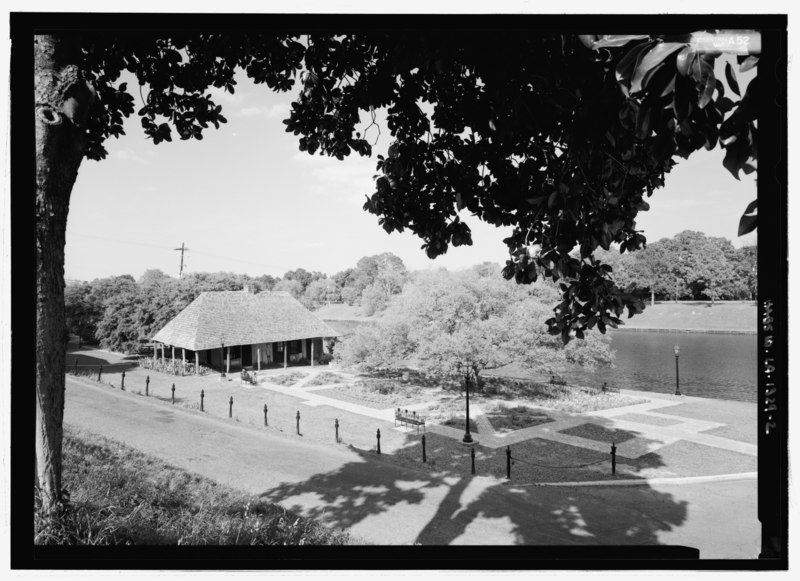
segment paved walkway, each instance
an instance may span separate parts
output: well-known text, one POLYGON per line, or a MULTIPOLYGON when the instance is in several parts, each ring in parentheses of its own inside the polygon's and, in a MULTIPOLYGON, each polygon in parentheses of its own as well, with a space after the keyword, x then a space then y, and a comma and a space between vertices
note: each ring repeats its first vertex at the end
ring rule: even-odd
MULTIPOLYGON (((607 429, 623 430, 635 433, 636 437, 617 444, 617 455, 632 459, 657 451, 665 446, 682 440, 757 457, 757 445, 703 433, 727 425, 722 423, 676 416, 663 409, 694 398, 682 398, 666 399, 649 397, 642 392, 635 392, 636 397, 647 399, 646 403, 579 414, 550 410, 546 412, 554 421, 506 433, 497 433, 479 405, 470 405, 471 414, 478 426, 481 445, 494 449, 536 438, 557 442, 605 453, 610 449, 608 443, 563 433, 563 431, 588 423, 595 423, 607 429)), ((326 369, 315 370, 305 370, 309 375, 293 386, 288 387, 271 384, 266 378, 258 387, 299 398, 309 407, 328 406, 385 421, 393 421, 395 408, 378 409, 329 397, 316 392, 334 387, 339 384, 328 384, 311 387, 304 387, 326 369)), ((463 437, 463 430, 429 423, 425 430, 459 440, 463 437)), ((427 408, 429 401, 403 407, 414 411, 427 408)), ((410 429, 398 425, 397 430, 406 431, 410 429)))
POLYGON ((262 497, 337 528, 346 528, 356 536, 377 544, 509 544, 530 545, 601 544, 628 545, 678 544, 700 548, 701 558, 755 558, 760 550, 760 530, 756 516, 755 480, 642 484, 634 487, 606 486, 520 486, 490 477, 471 477, 437 474, 384 462, 371 453, 286 438, 242 424, 69 376, 67 380, 65 421, 68 425, 116 439, 174 465, 262 497))

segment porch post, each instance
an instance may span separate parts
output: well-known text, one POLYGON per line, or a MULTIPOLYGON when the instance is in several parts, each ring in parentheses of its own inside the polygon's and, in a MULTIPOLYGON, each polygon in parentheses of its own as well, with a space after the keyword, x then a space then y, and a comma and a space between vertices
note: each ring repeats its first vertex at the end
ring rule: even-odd
POLYGON ((174 345, 171 345, 171 357, 173 364, 175 359, 174 349, 174 345))
POLYGON ((261 349, 259 346, 257 349, 257 365, 259 372, 261 369, 261 349))
POLYGON ((199 352, 197 351, 195 351, 195 375, 199 375, 199 352))
POLYGON ((230 374, 230 346, 228 346, 227 351, 227 357, 226 370, 226 374, 230 374))
POLYGON ((311 342, 311 365, 313 368, 314 364, 314 340, 312 337, 311 342))
POLYGON ((301 347, 302 357, 305 358, 307 357, 307 339, 302 339, 301 342, 301 347))
POLYGON ((186 355, 185 348, 181 348, 182 350, 182 362, 185 367, 186 361, 186 355))
POLYGON ((165 359, 165 346, 162 342, 161 347, 161 355, 162 363, 165 359))
POLYGON ((153 344, 153 358, 154 362, 157 361, 158 357, 157 348, 157 342, 154 341, 153 344))
POLYGON ((284 358, 284 369, 288 368, 288 355, 287 342, 285 341, 283 342, 284 358))

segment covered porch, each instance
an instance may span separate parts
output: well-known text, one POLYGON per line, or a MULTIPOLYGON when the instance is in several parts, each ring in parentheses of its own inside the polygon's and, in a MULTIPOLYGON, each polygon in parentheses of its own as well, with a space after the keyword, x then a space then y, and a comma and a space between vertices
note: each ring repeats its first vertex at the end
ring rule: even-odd
POLYGON ((184 367, 191 366, 195 374, 199 374, 199 369, 202 365, 227 374, 245 369, 249 371, 303 365, 315 366, 319 364, 320 358, 325 351, 323 336, 264 343, 241 345, 221 345, 217 348, 194 350, 174 345, 153 341, 153 359, 181 361, 184 367))

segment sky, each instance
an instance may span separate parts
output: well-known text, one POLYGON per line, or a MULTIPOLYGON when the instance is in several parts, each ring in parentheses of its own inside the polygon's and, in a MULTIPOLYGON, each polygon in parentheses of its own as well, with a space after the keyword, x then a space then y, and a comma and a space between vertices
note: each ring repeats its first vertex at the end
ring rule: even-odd
MULTIPOLYGON (((367 195, 374 193, 375 155, 387 151, 391 137, 385 123, 367 130, 367 138, 375 142, 372 159, 352 155, 343 161, 299 151, 298 136, 285 132, 282 120, 287 116, 294 93, 277 94, 262 86, 255 86, 241 73, 234 95, 220 90, 212 92, 229 123, 205 131, 203 141, 177 139, 156 145, 145 138, 136 115, 126 120, 124 137, 105 141, 109 156, 101 162, 84 160, 72 194, 67 233, 65 279, 86 280, 127 273, 138 279, 146 269, 159 269, 172 276, 179 276, 182 243, 188 249, 184 256, 184 273, 225 271, 258 276, 264 274, 278 276, 300 267, 330 275, 355 265, 362 256, 391 252, 399 256, 410 270, 444 267, 455 270, 485 261, 504 263, 509 253, 502 241, 512 230, 487 225, 472 216, 461 214, 473 231, 473 246, 451 247, 446 254, 431 261, 420 247, 423 241, 409 232, 387 234, 378 223, 378 217, 361 209, 367 195)), ((679 163, 666 178, 666 185, 650 198, 651 211, 640 213, 636 223, 651 242, 690 229, 728 238, 737 246, 755 243, 755 233, 743 239, 736 237, 740 214, 756 196, 755 173, 738 181, 722 166, 723 150, 699 151, 679 163)), ((136 110, 143 103, 134 91, 136 110)), ((364 114, 362 130, 369 125, 364 114)))

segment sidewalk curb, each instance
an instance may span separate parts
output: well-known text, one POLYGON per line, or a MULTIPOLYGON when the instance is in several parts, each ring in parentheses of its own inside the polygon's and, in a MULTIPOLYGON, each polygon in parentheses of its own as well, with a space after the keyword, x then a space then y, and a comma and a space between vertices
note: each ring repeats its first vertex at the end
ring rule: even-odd
POLYGON ((696 484, 708 482, 717 482, 741 480, 757 479, 759 473, 755 472, 704 476, 682 477, 671 477, 630 480, 604 481, 568 482, 522 484, 516 486, 523 486, 527 487, 538 486, 568 486, 572 487, 589 486, 616 486, 667 485, 696 484))

